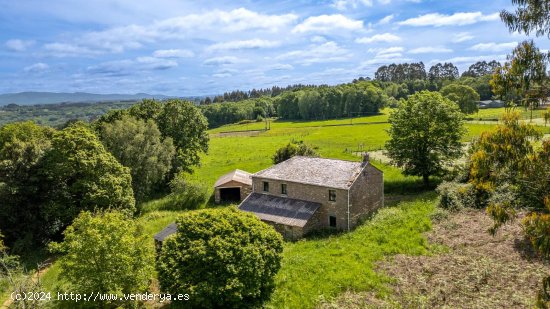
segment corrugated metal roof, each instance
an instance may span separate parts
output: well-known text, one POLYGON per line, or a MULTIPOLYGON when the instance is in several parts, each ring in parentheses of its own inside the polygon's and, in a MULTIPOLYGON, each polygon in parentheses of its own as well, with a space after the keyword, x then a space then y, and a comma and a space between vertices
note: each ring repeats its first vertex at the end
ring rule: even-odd
POLYGON ((285 225, 301 227, 305 226, 308 221, 319 208, 321 204, 312 202, 288 198, 256 193, 252 193, 243 201, 239 207, 240 210, 254 213, 256 215, 262 220, 268 221, 285 225))
POLYGON ((334 188, 347 189, 351 186, 363 168, 362 163, 341 160, 297 156, 259 172, 253 175, 253 177, 258 177, 317 185, 334 188))
POLYGON ((154 239, 158 241, 163 241, 169 236, 177 232, 177 227, 176 223, 172 223, 166 227, 154 236, 154 239))
POLYGON ((218 179, 213 187, 217 187, 222 185, 231 181, 235 181, 246 185, 252 185, 251 173, 237 169, 224 175, 219 178, 218 179))

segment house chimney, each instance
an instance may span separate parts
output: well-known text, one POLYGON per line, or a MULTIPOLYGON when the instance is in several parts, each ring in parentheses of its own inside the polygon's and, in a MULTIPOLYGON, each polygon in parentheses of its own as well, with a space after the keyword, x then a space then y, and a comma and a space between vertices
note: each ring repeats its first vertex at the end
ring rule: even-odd
POLYGON ((364 166, 368 165, 370 160, 370 156, 368 152, 365 152, 363 156, 363 159, 362 166, 364 166))

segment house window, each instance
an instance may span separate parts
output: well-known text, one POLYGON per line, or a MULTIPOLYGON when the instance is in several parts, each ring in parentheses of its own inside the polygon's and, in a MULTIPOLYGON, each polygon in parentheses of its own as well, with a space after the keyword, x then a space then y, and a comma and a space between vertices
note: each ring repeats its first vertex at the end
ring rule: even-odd
POLYGON ((269 183, 267 182, 263 182, 263 191, 265 192, 269 192, 269 183))
POLYGON ((281 184, 281 194, 286 195, 287 195, 287 184, 281 184))
POLYGON ((329 225, 330 227, 334 227, 335 228, 337 223, 336 218, 335 216, 329 216, 329 225))
POLYGON ((336 190, 329 190, 329 201, 336 201, 336 190))

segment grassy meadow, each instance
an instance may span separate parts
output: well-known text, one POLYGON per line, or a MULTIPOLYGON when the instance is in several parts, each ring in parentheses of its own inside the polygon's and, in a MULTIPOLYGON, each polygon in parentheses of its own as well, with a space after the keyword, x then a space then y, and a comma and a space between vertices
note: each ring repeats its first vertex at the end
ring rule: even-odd
MULTIPOLYGON (((373 163, 384 171, 387 207, 381 210, 368 221, 350 233, 308 239, 285 244, 282 267, 276 278, 276 290, 267 306, 273 308, 313 308, 321 301, 332 299, 344 291, 371 291, 382 296, 389 291, 387 285, 392 279, 375 271, 375 264, 386 256, 397 254, 419 255, 428 254, 433 250, 423 234, 431 228, 430 216, 435 210, 436 198, 435 193, 421 190, 421 179, 403 176, 399 169, 377 162, 373 163)), ((353 151, 382 149, 388 137, 386 131, 390 126, 387 122, 388 110, 384 110, 380 115, 350 119, 302 122, 272 121, 270 131, 250 132, 237 132, 249 130, 262 130, 265 123, 238 124, 225 126, 209 131, 211 137, 209 153, 202 157, 201 165, 191 177, 203 181, 211 188, 218 177, 236 168, 254 173, 272 165, 271 157, 275 150, 294 140, 301 140, 317 149, 321 156, 349 160, 361 160, 353 151)), ((175 220, 182 211, 157 211, 158 207, 167 197, 141 204, 142 209, 148 209, 137 219, 151 239, 148 245, 153 250, 153 235, 175 220)), ((65 285, 59 280, 59 268, 54 264, 41 279, 45 289, 50 291, 63 290, 65 285)), ((463 141, 467 142, 495 125, 468 123, 463 141)), ((485 113, 502 113, 505 109, 493 109, 485 113)), ((550 132, 550 128, 538 127, 545 132, 550 132)))

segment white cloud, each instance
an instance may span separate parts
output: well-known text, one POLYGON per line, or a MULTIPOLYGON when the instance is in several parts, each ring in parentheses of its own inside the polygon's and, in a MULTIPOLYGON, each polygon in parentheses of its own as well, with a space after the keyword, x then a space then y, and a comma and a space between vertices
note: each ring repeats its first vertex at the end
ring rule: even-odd
POLYGON ((249 30, 262 31, 270 33, 275 33, 283 28, 291 26, 297 18, 295 14, 272 15, 263 14, 241 8, 229 11, 214 10, 206 13, 185 15, 157 21, 147 25, 130 25, 110 28, 102 31, 89 32, 70 41, 48 44, 44 47, 53 53, 58 50, 58 55, 63 56, 75 55, 84 51, 95 54, 108 53, 120 53, 128 49, 135 49, 162 40, 186 40, 197 37, 203 39, 212 38, 217 39, 221 36, 225 36, 229 33, 238 33, 249 30))
POLYGON ((151 57, 139 57, 132 60, 128 59, 104 62, 93 66, 89 66, 87 69, 88 73, 112 76, 121 76, 134 74, 135 72, 146 71, 165 70, 179 66, 176 61, 166 59, 151 57))
POLYGON ((345 10, 349 8, 353 8, 354 9, 361 5, 365 6, 370 7, 373 5, 373 0, 334 0, 332 6, 339 10, 345 10))
POLYGON ((301 23, 295 26, 292 32, 295 33, 299 33, 316 32, 325 33, 346 30, 350 31, 354 31, 363 29, 363 21, 348 18, 340 14, 333 15, 325 15, 315 16, 309 17, 301 23))
POLYGON ((437 27, 446 26, 460 26, 473 24, 484 21, 493 21, 499 19, 499 13, 489 14, 491 15, 485 15, 480 12, 459 12, 451 15, 447 15, 438 13, 432 13, 423 15, 413 18, 408 19, 399 23, 399 25, 412 26, 433 26, 437 27))
POLYGON ((367 51, 373 53, 377 53, 378 56, 385 54, 389 54, 405 52, 403 47, 390 47, 388 48, 371 48, 367 51))
POLYGON ((26 67, 24 69, 25 72, 37 73, 38 72, 43 72, 49 69, 50 68, 48 64, 43 63, 39 62, 26 67))
MULTIPOLYGON (((374 6, 374 0, 333 0, 332 5, 335 8, 339 10, 356 9, 361 6, 370 7, 374 6)), ((383 5, 389 4, 393 0, 377 0, 377 2, 383 5)))
POLYGON ((485 60, 486 61, 490 61, 494 60, 499 61, 505 61, 506 59, 506 55, 498 54, 491 54, 489 55, 467 56, 461 56, 443 60, 432 60, 431 63, 440 63, 451 62, 455 64, 468 63, 474 63, 476 62, 485 60))
POLYGON ((306 49, 300 50, 290 51, 275 58, 278 59, 288 59, 296 62, 303 65, 310 65, 314 63, 337 62, 345 61, 349 59, 352 55, 348 50, 341 47, 335 42, 330 41, 319 45, 313 45, 306 49))
POLYGON ((462 33, 455 34, 453 39, 452 42, 457 43, 468 41, 474 39, 475 37, 468 32, 460 32, 462 33))
POLYGON ((402 40, 399 36, 389 33, 384 33, 382 34, 377 34, 373 36, 369 37, 365 37, 359 38, 354 41, 357 43, 366 44, 378 42, 397 42, 402 40))
POLYGON ((394 19, 395 15, 394 14, 390 14, 392 15, 389 15, 379 20, 378 24, 383 25, 388 24, 394 19))
POLYGON ((517 45, 518 44, 517 42, 499 43, 489 42, 491 43, 480 43, 473 46, 469 48, 470 50, 481 51, 487 51, 496 52, 501 51, 510 50, 514 49, 517 45))
POLYGON ((93 50, 87 47, 81 46, 76 45, 68 43, 49 43, 44 45, 44 49, 50 53, 54 56, 59 57, 84 56, 96 55, 100 53, 99 51, 93 50))
POLYGON ((310 41, 314 43, 323 43, 327 41, 327 39, 325 37, 321 36, 315 36, 310 39, 310 41))
POLYGON ((278 41, 273 41, 258 39, 250 39, 252 40, 231 41, 214 44, 208 47, 208 49, 213 50, 229 50, 250 49, 267 48, 278 47, 281 43, 278 41))
POLYGON ((409 50, 409 53, 414 54, 437 53, 448 53, 453 52, 453 50, 448 48, 442 47, 432 47, 426 46, 428 47, 422 47, 409 50))
POLYGON ((165 50, 157 50, 153 52, 153 56, 157 58, 186 58, 193 57, 194 55, 193 51, 182 49, 169 49, 165 50))
POLYGON ((207 59, 202 63, 205 65, 213 65, 211 66, 223 65, 234 64, 244 62, 242 59, 232 56, 223 56, 219 57, 215 57, 207 59))
POLYGON ((12 39, 5 42, 5 44, 6 48, 12 51, 21 52, 22 52, 33 46, 35 42, 31 40, 12 39))

